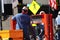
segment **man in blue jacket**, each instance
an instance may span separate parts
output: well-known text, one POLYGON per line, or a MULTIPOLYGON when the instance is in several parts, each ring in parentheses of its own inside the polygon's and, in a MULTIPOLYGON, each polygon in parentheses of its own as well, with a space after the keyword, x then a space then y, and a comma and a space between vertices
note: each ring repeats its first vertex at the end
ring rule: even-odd
POLYGON ((21 29, 23 29, 24 36, 24 40, 30 40, 29 36, 29 32, 28 29, 30 25, 30 17, 26 14, 28 13, 28 9, 25 5, 22 9, 22 12, 12 17, 12 20, 16 21, 16 30, 21 29))

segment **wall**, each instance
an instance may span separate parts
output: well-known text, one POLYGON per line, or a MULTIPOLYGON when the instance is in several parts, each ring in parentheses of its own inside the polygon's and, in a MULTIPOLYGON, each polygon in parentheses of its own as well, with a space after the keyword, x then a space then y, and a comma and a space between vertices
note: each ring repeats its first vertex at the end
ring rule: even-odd
MULTIPOLYGON (((50 2, 47 0, 35 0, 39 3, 44 4, 48 4, 50 2)), ((33 2, 31 1, 33 0, 23 0, 23 2, 24 4, 29 3, 33 2)))

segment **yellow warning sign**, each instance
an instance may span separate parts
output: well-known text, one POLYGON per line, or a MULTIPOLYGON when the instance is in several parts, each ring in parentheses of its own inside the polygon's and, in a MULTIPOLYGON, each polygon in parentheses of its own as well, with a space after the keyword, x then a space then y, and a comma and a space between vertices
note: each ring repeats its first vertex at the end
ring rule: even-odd
POLYGON ((39 10, 40 6, 36 1, 34 1, 30 4, 29 8, 32 12, 35 16, 38 10, 39 10))

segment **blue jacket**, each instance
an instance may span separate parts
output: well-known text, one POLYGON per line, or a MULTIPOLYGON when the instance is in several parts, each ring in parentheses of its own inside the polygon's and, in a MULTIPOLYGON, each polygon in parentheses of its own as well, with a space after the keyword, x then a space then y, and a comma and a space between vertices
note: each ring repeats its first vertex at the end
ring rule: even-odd
POLYGON ((30 26, 30 17, 26 14, 24 14, 20 13, 12 17, 13 20, 16 20, 16 28, 17 30, 22 28, 25 32, 27 34, 28 27, 30 26))

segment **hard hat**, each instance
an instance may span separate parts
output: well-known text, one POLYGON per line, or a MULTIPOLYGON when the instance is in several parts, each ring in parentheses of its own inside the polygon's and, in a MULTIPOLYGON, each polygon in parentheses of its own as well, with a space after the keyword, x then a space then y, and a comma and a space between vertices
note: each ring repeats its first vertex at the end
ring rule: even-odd
POLYGON ((60 14, 60 11, 57 13, 60 14))
POLYGON ((46 12, 42 11, 39 13, 40 15, 45 13, 46 12))
POLYGON ((27 10, 29 9, 25 6, 21 9, 26 10, 27 10))

